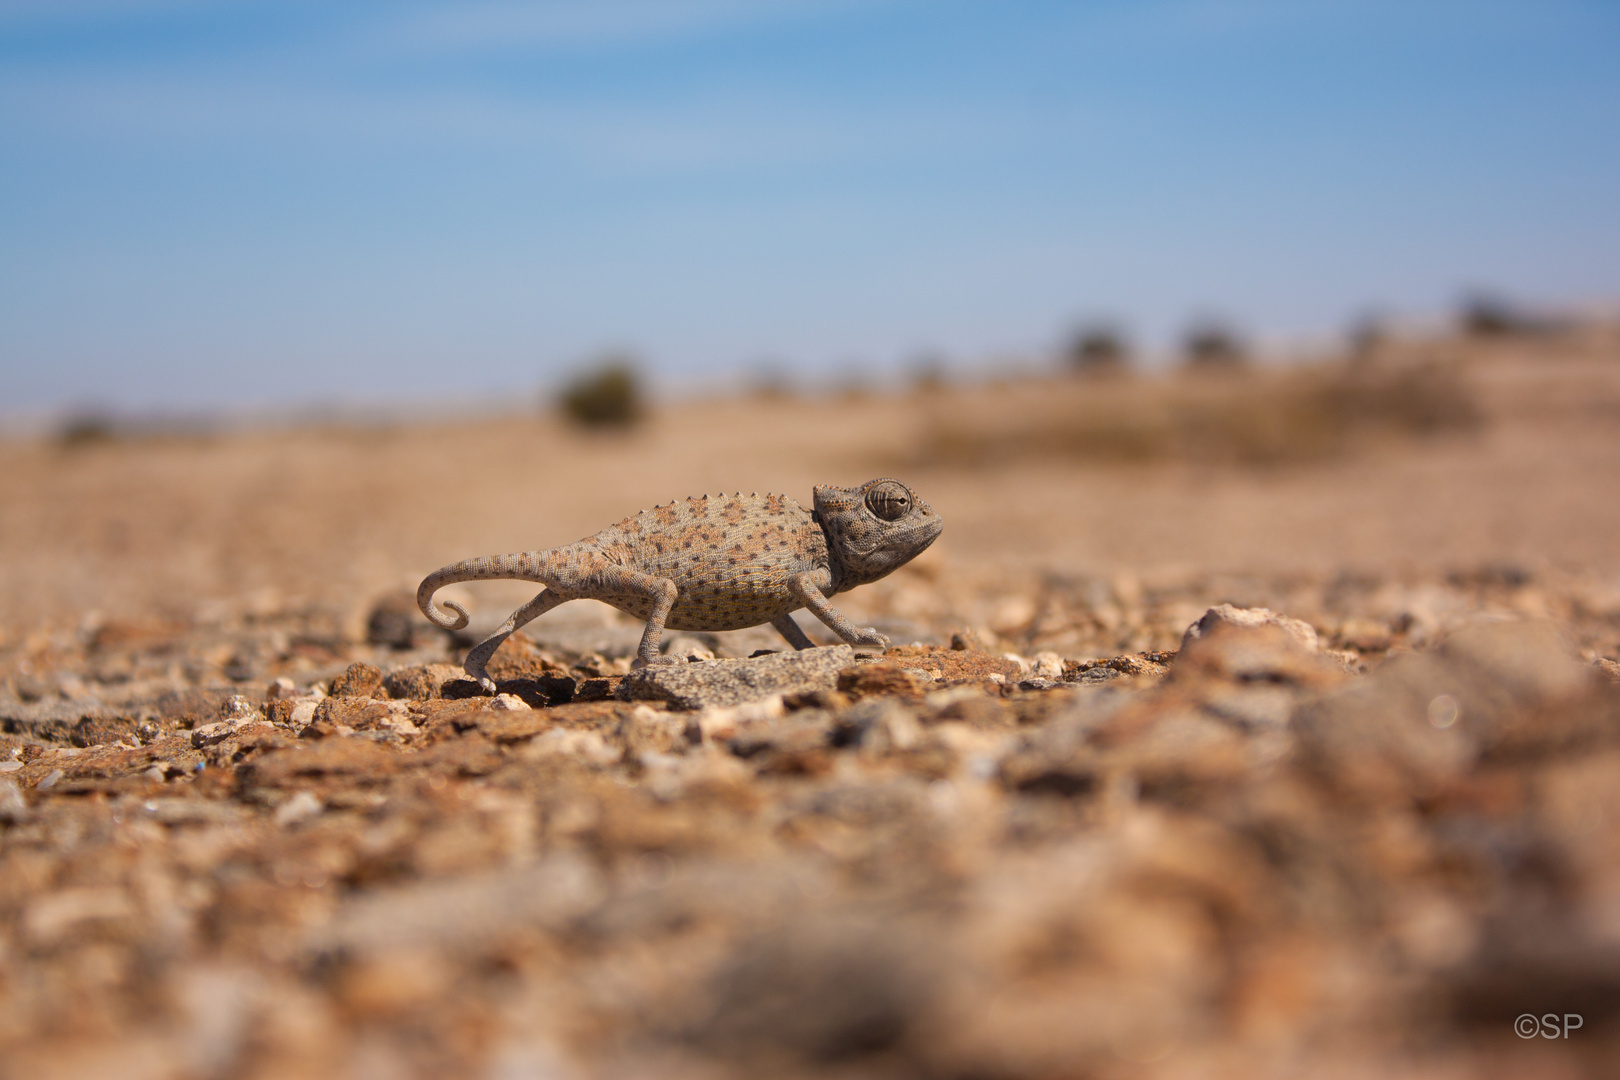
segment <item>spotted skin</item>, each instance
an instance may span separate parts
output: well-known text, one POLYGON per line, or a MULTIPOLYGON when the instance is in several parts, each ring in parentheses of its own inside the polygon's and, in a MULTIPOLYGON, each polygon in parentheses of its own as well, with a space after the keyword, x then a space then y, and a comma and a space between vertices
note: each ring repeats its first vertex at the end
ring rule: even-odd
POLYGON ((884 478, 853 488, 817 486, 812 511, 783 495, 707 495, 652 507, 573 544, 543 550, 482 557, 451 564, 429 575, 420 585, 416 601, 427 618, 447 630, 465 627, 469 614, 457 603, 445 601, 453 616, 434 604, 434 593, 449 583, 511 578, 542 583, 546 587, 469 653, 464 669, 489 692, 495 691, 485 667, 498 646, 517 629, 563 601, 593 598, 646 620, 635 666, 675 662, 658 654, 663 629, 721 631, 771 623, 796 650, 812 645, 790 614, 805 607, 844 640, 855 645, 886 646, 889 640, 871 628, 857 629, 826 598, 884 576, 929 547, 944 525, 932 508, 897 480, 884 478))

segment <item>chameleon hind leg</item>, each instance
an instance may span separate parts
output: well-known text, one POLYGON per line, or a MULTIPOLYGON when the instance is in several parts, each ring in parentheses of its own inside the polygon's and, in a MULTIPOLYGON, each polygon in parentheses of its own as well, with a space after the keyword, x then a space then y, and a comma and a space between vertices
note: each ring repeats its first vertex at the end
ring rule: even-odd
POLYGON ((813 643, 802 629, 792 617, 791 613, 784 613, 771 621, 771 625, 784 637, 790 646, 796 650, 801 650, 815 647, 813 643))
POLYGON ((632 667, 637 668, 676 663, 674 658, 662 656, 659 651, 665 623, 678 596, 678 588, 672 580, 626 569, 619 569, 612 579, 615 587, 651 599, 652 607, 632 667))
POLYGON ((494 633, 474 647, 469 653, 463 665, 465 672, 488 693, 495 694, 496 684, 487 674, 486 665, 500 645, 519 628, 570 598, 550 588, 546 588, 512 614, 494 633))

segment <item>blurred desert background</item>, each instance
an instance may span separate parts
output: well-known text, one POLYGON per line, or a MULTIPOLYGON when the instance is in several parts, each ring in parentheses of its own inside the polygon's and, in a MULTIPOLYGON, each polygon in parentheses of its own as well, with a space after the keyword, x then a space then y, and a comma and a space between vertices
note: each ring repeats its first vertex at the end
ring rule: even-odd
POLYGON ((1611 1077, 1620 1058, 1620 225, 1615 13, 1596 5, 909 4, 637 3, 466 5, 13 4, 0 17, 0 731, 0 1078, 912 1078, 922 1080, 1611 1077), (448 588, 473 617, 459 633, 431 627, 413 603, 422 576, 460 558, 568 544, 651 505, 706 492, 811 496, 812 487, 899 477, 945 518, 942 539, 898 572, 833 601, 893 644, 855 653, 800 611, 816 649, 793 653, 770 627, 664 635, 665 669, 631 671, 641 623, 592 600, 563 604, 501 646, 485 696, 459 665, 534 587, 493 581, 448 588))
MULTIPOLYGON (((930 373, 899 389, 800 393, 774 388, 661 405, 625 423, 577 423, 563 407, 439 420, 331 422, 243 431, 123 430, 107 419, 74 417, 54 436, 5 445, 4 607, 7 642, 113 622, 188 622, 215 610, 312 611, 358 635, 378 598, 413 588, 428 571, 467 555, 558 546, 671 497, 735 490, 783 492, 807 504, 812 486, 894 475, 915 486, 949 521, 948 533, 902 579, 922 637, 937 640, 953 620, 1011 636, 1031 633, 1042 581, 1131 593, 1221 579, 1240 592, 1244 583, 1473 580, 1555 583, 1585 612, 1610 615, 1617 597, 1612 538, 1620 521, 1620 339, 1613 324, 1595 321, 1547 332, 1453 333, 1376 344, 1368 353, 1258 368, 1248 364, 1144 373, 1055 362, 1049 372, 958 384, 930 373)), ((523 584, 477 586, 481 609, 512 608, 529 594, 523 584)), ((1162 635, 1110 643, 1147 649, 1174 646, 1162 635)), ((860 592, 845 599, 857 612, 869 600, 860 592)), ((1616 641, 1588 641, 1612 656, 1616 641)))

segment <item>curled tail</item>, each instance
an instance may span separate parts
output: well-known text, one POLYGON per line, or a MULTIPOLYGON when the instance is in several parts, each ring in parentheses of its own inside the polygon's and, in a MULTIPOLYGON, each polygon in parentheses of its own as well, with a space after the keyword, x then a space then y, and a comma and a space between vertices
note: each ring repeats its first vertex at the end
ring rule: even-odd
POLYGON ((453 601, 444 601, 444 607, 455 613, 453 617, 434 603, 433 596, 442 587, 455 583, 476 580, 505 579, 544 582, 542 575, 550 561, 550 552, 542 551, 473 558, 448 565, 427 576, 417 590, 417 604, 424 615, 437 626, 449 630, 460 630, 468 624, 469 615, 464 607, 453 601))

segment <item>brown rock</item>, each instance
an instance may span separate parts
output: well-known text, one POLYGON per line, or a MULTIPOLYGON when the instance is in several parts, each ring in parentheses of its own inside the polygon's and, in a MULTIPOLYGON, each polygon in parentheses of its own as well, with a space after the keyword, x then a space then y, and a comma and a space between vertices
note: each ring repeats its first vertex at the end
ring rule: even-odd
POLYGON ((374 699, 332 696, 322 700, 317 706, 312 721, 313 725, 341 725, 354 729, 358 729, 391 714, 388 704, 374 699))
POLYGON ((623 678, 619 676, 589 677, 577 683, 573 701, 583 703, 616 700, 618 688, 623 678))
POLYGON ((956 651, 964 651, 980 653, 987 653, 990 649, 977 632, 969 627, 951 634, 949 649, 956 651))
POLYGON ((107 717, 87 716, 79 719, 72 727, 68 740, 75 747, 88 747, 128 740, 134 737, 140 725, 135 720, 125 717, 107 717))
POLYGON ((857 665, 838 672, 836 689, 854 701, 872 697, 898 696, 919 699, 926 685, 909 671, 893 663, 883 661, 874 663, 857 665))
POLYGON ((783 698, 784 708, 790 711, 805 709, 837 710, 847 708, 851 701, 848 696, 836 690, 814 690, 787 694, 783 698))
POLYGON ((1182 649, 1208 635, 1219 627, 1236 627, 1243 628, 1276 627, 1293 639, 1301 649, 1307 652, 1317 652, 1320 646, 1317 633, 1308 623, 1282 615, 1265 608, 1239 608, 1229 604, 1222 604, 1208 610, 1198 621, 1187 628, 1182 640, 1182 649))
POLYGON ((992 655, 982 650, 946 649, 935 646, 902 646, 888 649, 882 658, 904 668, 935 672, 945 681, 981 679, 994 674, 1009 680, 1021 677, 1025 670, 1015 661, 1003 656, 992 655))
POLYGON ((545 713, 533 710, 517 712, 513 711, 486 709, 474 714, 478 731, 495 742, 504 744, 518 742, 534 737, 549 729, 552 725, 545 713))
POLYGON ((444 696, 443 689, 446 683, 465 678, 461 668, 448 664, 429 664, 401 668, 388 673, 381 683, 389 698, 400 700, 434 700, 444 696))
POLYGON ((387 597, 377 602, 368 614, 367 623, 367 640, 369 644, 386 646, 398 650, 407 650, 413 646, 417 629, 427 630, 417 609, 414 596, 402 593, 387 597))
POLYGON ((295 749, 274 750, 245 764, 239 773, 239 781, 244 787, 281 785, 302 777, 341 776, 359 779, 384 778, 392 773, 398 764, 398 754, 371 740, 355 738, 324 739, 295 749))
POLYGON ((383 677, 379 669, 365 662, 357 662, 350 665, 345 672, 333 680, 331 691, 332 697, 368 697, 373 695, 382 687, 383 677))
POLYGON ((1620 738, 1620 702, 1598 693, 1590 669, 1576 661, 1558 635, 1543 625, 1497 622, 1464 628, 1433 653, 1396 656, 1366 678, 1303 708, 1294 722, 1305 761, 1334 784, 1387 800, 1426 796, 1461 777, 1482 754, 1509 759, 1620 738))
POLYGON ((1364 652, 1387 650, 1393 642, 1393 635, 1389 626, 1381 621, 1363 617, 1354 617, 1343 620, 1334 636, 1338 646, 1364 652))
POLYGON ((264 709, 265 718, 271 723, 284 726, 292 723, 293 713, 300 703, 294 699, 280 698, 266 702, 264 709))
POLYGON ((163 718, 180 722, 185 725, 201 722, 211 722, 217 719, 221 706, 240 692, 234 687, 199 687, 166 693, 160 696, 156 703, 156 710, 163 718))
POLYGON ((1168 674, 1177 654, 1156 651, 1087 661, 1063 661, 1062 676, 1065 681, 1096 682, 1109 681, 1117 677, 1136 677, 1162 678, 1168 674))
POLYGON ((1203 678, 1326 685, 1345 676, 1343 665, 1321 654, 1315 632, 1307 623, 1279 616, 1265 609, 1240 609, 1224 605, 1211 610, 1187 631, 1171 672, 1176 679, 1203 678))

